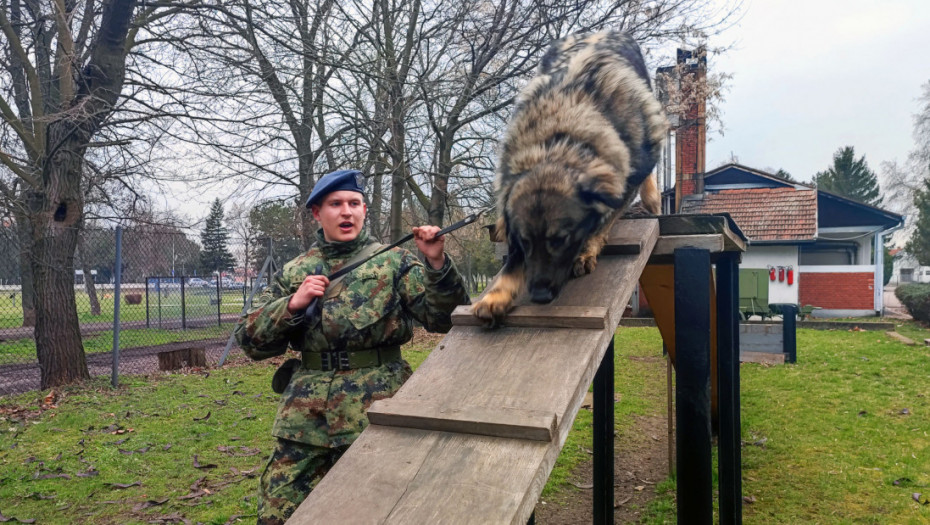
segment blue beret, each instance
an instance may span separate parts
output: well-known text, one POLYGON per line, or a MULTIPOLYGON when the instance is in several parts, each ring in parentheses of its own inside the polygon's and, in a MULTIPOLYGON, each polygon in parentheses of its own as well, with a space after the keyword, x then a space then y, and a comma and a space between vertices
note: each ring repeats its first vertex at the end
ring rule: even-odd
POLYGON ((339 170, 327 174, 320 178, 314 187, 306 202, 306 207, 309 208, 315 204, 319 204, 325 196, 332 192, 345 190, 352 191, 364 194, 364 177, 360 171, 356 170, 339 170))

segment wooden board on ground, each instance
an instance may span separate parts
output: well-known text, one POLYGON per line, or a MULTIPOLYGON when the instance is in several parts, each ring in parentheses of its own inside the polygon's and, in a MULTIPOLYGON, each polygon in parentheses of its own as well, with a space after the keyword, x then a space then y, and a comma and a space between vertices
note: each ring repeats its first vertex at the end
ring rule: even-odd
POLYGON ((408 418, 429 421, 437 409, 492 413, 500 413, 553 414, 556 422, 556 439, 548 442, 433 430, 370 425, 288 521, 293 524, 328 523, 526 523, 556 459, 633 290, 657 239, 658 223, 654 220, 635 220, 626 227, 639 229, 646 240, 639 255, 602 256, 594 273, 570 281, 552 305, 558 307, 604 308, 607 312, 605 330, 563 328, 509 327, 493 330, 475 326, 455 326, 391 400, 405 404, 408 418))
POLYGON ((165 371, 176 370, 185 367, 206 367, 205 347, 189 347, 187 348, 175 349, 158 352, 159 370, 165 371))
POLYGON ((740 362, 760 363, 767 364, 785 364, 785 353, 753 352, 740 352, 740 362))

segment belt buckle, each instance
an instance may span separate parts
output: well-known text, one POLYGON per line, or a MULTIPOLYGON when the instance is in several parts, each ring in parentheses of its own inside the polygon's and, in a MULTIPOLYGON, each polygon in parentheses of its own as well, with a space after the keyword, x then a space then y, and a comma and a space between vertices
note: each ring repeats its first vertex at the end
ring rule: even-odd
POLYGON ((333 364, 331 358, 331 352, 323 352, 320 354, 321 362, 321 371, 329 371, 333 369, 333 364))
POLYGON ((349 355, 348 351, 337 351, 338 361, 338 365, 340 370, 347 370, 351 369, 349 361, 349 355))

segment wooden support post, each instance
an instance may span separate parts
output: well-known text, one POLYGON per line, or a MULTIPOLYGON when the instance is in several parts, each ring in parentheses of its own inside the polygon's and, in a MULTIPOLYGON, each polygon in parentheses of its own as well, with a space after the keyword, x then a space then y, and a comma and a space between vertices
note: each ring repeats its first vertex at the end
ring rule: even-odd
POLYGON ((614 431, 614 341, 612 337, 594 378, 593 411, 593 523, 597 525, 612 525, 614 521, 614 431))
POLYGON ((676 414, 677 508, 678 523, 699 524, 711 524, 713 520, 712 464, 711 449, 710 388, 710 259, 708 250, 684 247, 674 250, 674 263, 676 375, 676 414))
POLYGON ((738 525, 742 523, 740 423, 739 336, 738 301, 739 288, 737 253, 727 252, 719 257, 716 264, 717 321, 718 413, 719 425, 718 448, 719 519, 720 525, 738 525))

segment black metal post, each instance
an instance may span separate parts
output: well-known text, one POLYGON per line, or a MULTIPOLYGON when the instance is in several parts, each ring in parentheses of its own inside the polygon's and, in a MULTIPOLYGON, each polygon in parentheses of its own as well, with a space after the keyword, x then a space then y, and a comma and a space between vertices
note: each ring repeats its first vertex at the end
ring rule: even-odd
POLYGON ((710 385, 710 262, 708 250, 686 247, 674 251, 674 288, 676 371, 676 431, 677 485, 677 515, 679 524, 711 524, 713 519, 712 465, 711 446, 710 385))
POLYGON ((796 329, 796 322, 798 311, 798 307, 793 304, 783 304, 781 309, 783 318, 783 350, 786 355, 785 358, 786 363, 796 363, 797 356, 796 329))
POLYGON ((614 392, 614 342, 612 337, 594 378, 593 409, 593 523, 598 525, 603 524, 614 524, 614 392))
POLYGON ((739 324, 738 301, 739 295, 738 254, 731 252, 722 254, 716 263, 717 347, 718 412, 719 416, 718 455, 719 521, 721 525, 740 525, 742 520, 740 426, 739 381, 739 324))

